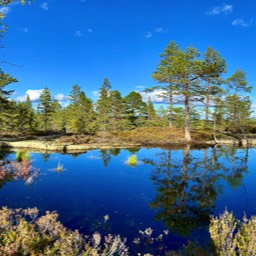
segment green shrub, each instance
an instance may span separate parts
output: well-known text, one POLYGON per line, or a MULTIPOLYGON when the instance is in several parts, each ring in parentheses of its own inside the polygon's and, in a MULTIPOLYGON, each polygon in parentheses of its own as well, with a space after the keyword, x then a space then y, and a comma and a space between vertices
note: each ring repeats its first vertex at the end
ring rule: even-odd
POLYGON ((209 229, 211 237, 213 241, 217 251, 218 255, 230 255, 228 256, 237 255, 245 256, 250 255, 256 255, 256 216, 252 216, 251 219, 247 219, 245 215, 242 222, 235 219, 232 213, 229 213, 226 209, 223 214, 218 217, 212 217, 211 220, 209 229))

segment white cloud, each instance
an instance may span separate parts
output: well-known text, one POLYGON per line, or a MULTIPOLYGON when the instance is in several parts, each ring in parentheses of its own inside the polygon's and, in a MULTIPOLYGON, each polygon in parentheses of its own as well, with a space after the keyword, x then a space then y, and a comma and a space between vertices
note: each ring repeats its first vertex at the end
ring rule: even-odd
POLYGON ((5 17, 10 11, 10 7, 6 6, 4 6, 0 8, 0 14, 4 15, 5 17))
POLYGON ((145 35, 144 34, 145 38, 151 38, 152 37, 152 33, 149 31, 147 31, 145 35))
POLYGON ((50 10, 49 9, 48 3, 47 2, 43 2, 40 7, 41 8, 46 11, 50 10))
POLYGON ((145 89, 145 86, 141 85, 139 85, 135 87, 136 89, 143 90, 145 89))
POLYGON ((55 100, 60 101, 64 101, 68 100, 68 97, 63 94, 60 93, 54 96, 54 98, 55 100))
POLYGON ((30 99, 33 102, 39 101, 39 99, 43 89, 39 89, 41 90, 27 90, 25 95, 23 95, 19 97, 17 97, 17 100, 21 102, 25 102, 28 95, 30 99))
POLYGON ((93 33, 93 31, 90 27, 87 31, 90 33, 93 33))
POLYGON ((161 27, 157 28, 155 30, 156 33, 165 33, 169 32, 165 29, 161 27))
POLYGON ((167 99, 163 97, 164 92, 165 91, 161 89, 157 89, 152 92, 138 92, 140 93, 142 97, 144 102, 147 102, 149 98, 150 98, 153 103, 167 103, 167 99))
MULTIPOLYGON (((25 95, 24 95, 17 97, 17 101, 24 102, 26 101, 27 96, 29 96, 30 100, 33 102, 38 102, 40 98, 41 92, 42 94, 43 89, 36 90, 32 90, 30 89, 26 91, 25 95)), ((58 102, 63 102, 68 100, 68 97, 63 94, 59 93, 60 94, 56 94, 53 98, 55 100, 60 101, 58 102)))
POLYGON ((233 27, 234 26, 251 27, 250 26, 252 25, 253 21, 251 18, 250 22, 247 22, 242 19, 238 18, 236 19, 232 22, 233 27))
POLYGON ((78 29, 75 33, 75 36, 80 37, 82 36, 82 32, 79 30, 78 29))
POLYGON ((92 93, 94 97, 98 97, 99 95, 99 91, 93 91, 92 93))
POLYGON ((212 15, 210 16, 221 14, 221 13, 224 14, 232 13, 233 9, 233 5, 224 4, 220 6, 216 6, 210 9, 206 12, 206 15, 212 15))

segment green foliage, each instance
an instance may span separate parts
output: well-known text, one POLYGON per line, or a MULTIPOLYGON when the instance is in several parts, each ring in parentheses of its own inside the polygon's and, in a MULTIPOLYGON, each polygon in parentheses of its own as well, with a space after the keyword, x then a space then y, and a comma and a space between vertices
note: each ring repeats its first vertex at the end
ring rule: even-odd
POLYGON ((19 131, 30 131, 34 129, 35 125, 35 115, 34 110, 32 107, 32 105, 29 97, 28 95, 25 102, 18 102, 16 107, 17 111, 17 119, 16 117, 17 123, 15 129, 19 131))
POLYGON ((153 104, 149 96, 147 104, 147 120, 145 125, 148 126, 160 126, 160 120, 159 116, 158 116, 153 104))
POLYGON ((224 108, 225 108, 225 115, 226 119, 229 125, 231 122, 234 127, 238 128, 245 124, 248 120, 251 114, 251 101, 249 97, 244 93, 250 93, 252 88, 251 86, 248 86, 246 79, 246 74, 242 70, 238 69, 232 76, 227 79, 227 84, 230 94, 226 96, 224 108))
POLYGON ((101 131, 105 131, 105 132, 110 128, 109 125, 110 120, 111 116, 111 98, 110 100, 111 85, 108 79, 109 78, 105 78, 99 92, 99 98, 97 102, 96 107, 98 115, 99 126, 101 131))
POLYGON ((203 94, 205 98, 204 103, 205 101, 205 126, 209 128, 210 108, 210 104, 214 104, 214 105, 216 109, 216 97, 217 99, 221 98, 223 91, 220 86, 223 81, 223 79, 221 79, 221 75, 226 72, 226 64, 225 60, 221 57, 219 53, 212 48, 208 46, 207 50, 204 55, 204 59, 202 67, 202 75, 203 73, 202 79, 205 84, 205 88, 203 94))
POLYGON ((29 152, 25 151, 19 151, 16 153, 16 157, 15 157, 17 162, 20 162, 25 160, 26 161, 30 161, 30 156, 29 152))
POLYGON ((125 106, 124 101, 122 97, 120 92, 116 90, 110 92, 110 115, 109 126, 109 130, 113 130, 115 132, 124 130, 129 128, 129 121, 127 116, 125 112, 125 106))
POLYGON ((12 77, 8 74, 3 73, 1 69, 0 70, 0 104, 7 103, 7 98, 15 91, 11 90, 8 91, 3 88, 12 83, 19 82, 14 78, 12 77))
POLYGON ((172 127, 172 121, 173 117, 172 114, 174 101, 173 103, 173 95, 177 93, 175 92, 176 88, 176 76, 175 71, 173 67, 173 63, 175 60, 178 54, 181 50, 179 46, 173 41, 166 47, 166 48, 162 54, 160 54, 161 60, 156 70, 153 72, 152 77, 154 79, 160 83, 164 85, 156 87, 155 87, 150 90, 153 91, 156 89, 161 89, 162 93, 158 95, 169 101, 169 126, 172 127))
POLYGON ((40 96, 40 102, 38 106, 38 111, 40 114, 42 118, 43 125, 45 132, 48 128, 49 130, 49 123, 51 115, 53 111, 52 103, 51 94, 50 90, 46 87, 42 90, 42 92, 40 96))
POLYGON ((137 156, 135 155, 130 156, 127 160, 127 164, 133 167, 137 167, 136 166, 138 163, 137 156))
POLYGON ((244 97, 242 98, 235 94, 233 95, 227 96, 225 99, 225 114, 226 120, 229 124, 231 123, 234 127, 238 127, 241 125, 245 125, 245 124, 248 120, 252 112, 251 109, 251 102, 249 98, 250 97, 244 97))
POLYGON ((256 216, 252 216, 251 219, 247 219, 245 215, 241 224, 237 234, 236 235, 236 242, 239 254, 239 255, 243 256, 252 255, 256 255, 256 216))
POLYGON ((5 131, 14 129, 13 128, 13 124, 15 127, 15 123, 17 115, 16 106, 15 102, 9 100, 8 98, 13 92, 13 90, 7 90, 6 91, 5 86, 9 85, 9 84, 17 82, 17 80, 8 74, 3 73, 1 69, 0 70, 0 121, 1 125, 0 130, 5 131))
POLYGON ((236 255, 236 243, 235 234, 234 234, 237 224, 237 222, 234 217, 232 213, 229 213, 226 209, 223 214, 222 214, 218 217, 213 217, 211 218, 211 222, 209 227, 209 231, 212 239, 216 248, 218 255, 228 255, 233 256, 231 255, 236 255))
POLYGON ((235 93, 233 94, 238 94, 238 92, 245 92, 250 93, 252 88, 251 86, 248 86, 246 79, 246 73, 244 72, 240 69, 238 69, 235 73, 230 76, 227 80, 228 89, 233 91, 235 93))
POLYGON ((247 219, 245 215, 242 222, 235 219, 232 213, 229 213, 226 209, 223 214, 218 217, 212 217, 211 220, 209 229, 211 237, 216 248, 218 255, 242 255, 240 256, 255 255, 256 253, 256 217, 252 215, 251 219, 247 219))
POLYGON ((71 104, 66 108, 64 116, 65 116, 65 127, 67 132, 69 132, 77 134, 95 134, 97 130, 96 114, 93 108, 93 104, 91 99, 89 99, 83 91, 82 91, 80 86, 76 85, 74 85, 70 94, 70 98, 71 104))
POLYGON ((132 91, 124 98, 125 111, 131 126, 131 127, 135 128, 136 127, 141 126, 145 123, 146 117, 147 112, 146 111, 147 107, 145 102, 143 102, 142 97, 138 92, 132 91))

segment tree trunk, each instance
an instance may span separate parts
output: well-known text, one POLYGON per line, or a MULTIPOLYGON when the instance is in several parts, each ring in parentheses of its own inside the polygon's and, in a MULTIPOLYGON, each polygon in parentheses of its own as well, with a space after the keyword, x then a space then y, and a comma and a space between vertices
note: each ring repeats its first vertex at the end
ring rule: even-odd
POLYGON ((217 142, 218 144, 218 141, 216 137, 216 116, 214 112, 213 117, 213 138, 216 144, 217 142))
POLYGON ((186 85, 185 91, 186 89, 185 100, 185 138, 187 142, 190 142, 191 141, 190 126, 190 117, 189 102, 188 89, 188 85, 186 85))
POLYGON ((208 80, 207 89, 206 96, 206 100, 205 105, 206 103, 205 108, 205 127, 208 127, 209 117, 209 105, 210 101, 209 92, 210 87, 210 83, 208 80))
POLYGON ((172 128, 173 126, 172 122, 173 116, 172 112, 173 104, 173 98, 172 91, 170 92, 169 101, 169 111, 170 109, 169 118, 169 127, 172 128))

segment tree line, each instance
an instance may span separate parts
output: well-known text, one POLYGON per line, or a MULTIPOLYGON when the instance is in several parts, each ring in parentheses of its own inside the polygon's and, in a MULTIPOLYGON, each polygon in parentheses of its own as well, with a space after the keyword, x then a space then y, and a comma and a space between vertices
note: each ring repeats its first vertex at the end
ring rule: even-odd
POLYGON ((99 131, 106 132, 116 132, 148 126, 167 126, 181 128, 185 128, 186 136, 189 136, 190 127, 194 128, 198 126, 210 129, 213 125, 213 117, 219 126, 223 125, 243 128, 249 120, 251 112, 250 108, 251 103, 248 95, 238 93, 243 92, 247 92, 251 89, 247 85, 244 72, 239 70, 229 78, 225 82, 230 91, 228 95, 223 89, 223 84, 219 84, 211 78, 208 77, 206 85, 204 82, 194 81, 187 85, 174 83, 170 83, 166 86, 165 82, 160 65, 153 74, 154 79, 159 79, 161 84, 156 88, 150 90, 160 89, 162 93, 161 97, 169 97, 170 102, 168 108, 160 107, 157 110, 149 97, 145 104, 140 93, 133 91, 124 97, 121 94, 118 90, 111 90, 111 85, 107 77, 105 78, 99 92, 99 99, 94 103, 85 93, 79 85, 73 85, 72 89, 69 95, 69 106, 63 107, 57 100, 53 100, 50 89, 46 87, 42 91, 39 102, 35 109, 28 95, 25 102, 19 102, 8 99, 12 92, 4 89, 6 85, 17 81, 8 74, 0 73, 0 119, 2 132, 15 131, 27 132, 28 131, 47 131, 80 134, 94 134, 99 131), (182 86, 187 87, 182 91, 182 86))
MULTIPOLYGON (((144 90, 144 92, 156 92, 169 107, 155 107, 150 98, 145 103, 140 93, 133 91, 123 97, 119 90, 113 90, 109 79, 105 78, 99 92, 99 99, 94 103, 78 85, 73 85, 69 97, 70 104, 66 107, 62 107, 60 103, 52 98, 50 89, 46 87, 42 90, 39 103, 35 109, 28 95, 25 102, 18 102, 9 99, 13 92, 4 88, 10 84, 18 81, 9 74, 5 74, 0 68, 0 114, 1 132, 16 131, 44 131, 80 134, 94 134, 99 131, 106 132, 116 132, 148 126, 164 126, 184 128, 186 141, 191 141, 190 128, 200 127, 206 129, 224 129, 228 127, 232 127, 239 131, 244 133, 247 125, 250 121, 252 112, 249 94, 252 88, 247 82, 245 72, 238 68, 230 77, 224 79, 227 69, 226 61, 216 50, 209 46, 203 55, 193 46, 183 49, 172 40, 160 55, 160 61, 153 73, 152 77, 159 85, 144 90)), ((0 34, 2 39, 6 28, 2 22, 5 15, 0 13, 0 34)), ((6 6, 14 1, 11 0, 0 0, 0 6, 6 6)), ((24 5, 27 1, 21 1, 24 5)))
POLYGON ((164 101, 168 100, 169 107, 165 108, 162 106, 156 109, 150 98, 145 103, 140 93, 133 91, 123 98, 119 90, 113 90, 109 79, 105 78, 99 91, 99 99, 94 103, 78 85, 73 85, 69 98, 70 104, 66 107, 62 107, 58 101, 53 99, 50 89, 46 87, 42 90, 37 108, 33 108, 29 95, 24 103, 8 99, 12 92, 5 89, 5 86, 18 81, 16 79, 1 71, 0 76, 0 111, 1 131, 33 131, 37 130, 79 134, 94 134, 99 131, 106 132, 116 132, 148 126, 166 126, 184 128, 186 141, 191 141, 190 129, 197 127, 212 129, 214 125, 222 128, 233 127, 243 132, 251 117, 251 101, 249 95, 252 87, 247 84, 245 72, 240 69, 226 79, 222 78, 226 71, 226 63, 219 53, 209 46, 207 51, 201 56, 196 48, 191 46, 184 50, 172 41, 160 56, 160 61, 156 69, 152 74, 152 78, 159 82, 157 86, 145 89, 145 93, 158 90, 158 94, 164 101))

